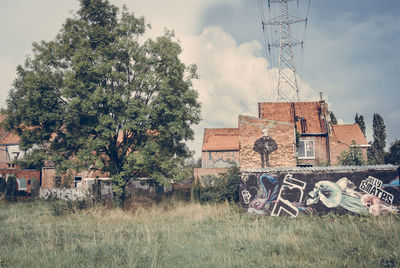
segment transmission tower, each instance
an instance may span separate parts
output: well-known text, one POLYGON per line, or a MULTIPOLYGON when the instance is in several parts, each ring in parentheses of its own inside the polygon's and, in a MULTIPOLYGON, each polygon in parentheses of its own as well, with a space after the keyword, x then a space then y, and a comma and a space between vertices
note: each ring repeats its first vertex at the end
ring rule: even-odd
MULTIPOLYGON (((267 37, 266 40, 268 52, 270 52, 271 48, 279 48, 278 65, 277 102, 295 102, 300 100, 299 95, 299 87, 297 83, 295 61, 293 51, 293 47, 298 46, 303 46, 303 41, 299 41, 291 36, 290 25, 298 23, 304 23, 306 28, 307 23, 310 0, 309 0, 308 5, 307 16, 304 18, 300 18, 289 14, 289 2, 293 1, 295 0, 268 0, 268 9, 271 10, 271 4, 275 5, 279 5, 279 15, 268 20, 265 19, 264 12, 261 12, 262 18, 262 25, 264 33, 264 37, 267 37), (269 27, 279 27, 279 38, 269 41, 268 36, 265 31, 269 27)), ((263 9, 261 1, 259 0, 260 8, 263 9)), ((299 4, 299 0, 297 0, 297 7, 299 4)))

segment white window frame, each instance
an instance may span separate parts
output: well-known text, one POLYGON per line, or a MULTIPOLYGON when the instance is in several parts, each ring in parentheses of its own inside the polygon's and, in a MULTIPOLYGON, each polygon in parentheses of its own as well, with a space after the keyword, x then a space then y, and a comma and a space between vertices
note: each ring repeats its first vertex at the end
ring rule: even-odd
POLYGON ((298 142, 302 143, 303 141, 304 145, 304 154, 305 154, 304 156, 300 156, 299 154, 299 150, 297 150, 297 157, 300 159, 315 159, 315 144, 314 140, 301 140, 298 142), (313 156, 307 156, 306 148, 306 144, 307 142, 311 142, 312 144, 313 152, 313 156))

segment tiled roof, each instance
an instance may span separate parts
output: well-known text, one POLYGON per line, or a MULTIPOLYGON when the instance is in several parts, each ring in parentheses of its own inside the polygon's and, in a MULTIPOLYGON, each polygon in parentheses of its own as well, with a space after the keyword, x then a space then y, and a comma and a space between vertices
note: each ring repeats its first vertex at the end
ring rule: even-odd
POLYGON ((322 105, 326 105, 324 101, 317 101, 315 102, 267 102, 259 103, 259 116, 260 118, 291 123, 294 123, 295 116, 299 117, 297 123, 296 121, 297 130, 301 133, 326 133, 326 128, 325 123, 321 116, 322 105), (302 130, 300 118, 304 118, 306 123, 306 131, 302 132, 302 130))
POLYGON ((9 132, 5 134, 3 138, 0 139, 0 144, 6 145, 9 144, 18 144, 20 143, 20 139, 18 135, 11 133, 13 132, 9 132))
POLYGON ((204 135, 202 151, 213 151, 234 150, 239 150, 239 137, 238 128, 217 128, 209 129, 205 128, 204 131, 204 135))
MULTIPOLYGON (((2 129, 1 125, 0 126, 0 141, 5 135, 6 133, 7 135, 7 131, 3 128, 2 129)), ((3 121, 4 121, 5 117, 3 114, 0 114, 0 123, 1 124, 3 121)))
POLYGON ((367 145, 368 143, 358 124, 347 124, 343 125, 332 125, 332 134, 338 141, 343 143, 347 145, 351 145, 353 140, 359 145, 367 145))
MULTIPOLYGON (((2 145, 9 144, 19 144, 20 140, 19 136, 11 132, 7 131, 0 126, 0 144, 4 144, 2 145)), ((2 123, 4 121, 5 117, 3 114, 0 114, 0 123, 2 123)))

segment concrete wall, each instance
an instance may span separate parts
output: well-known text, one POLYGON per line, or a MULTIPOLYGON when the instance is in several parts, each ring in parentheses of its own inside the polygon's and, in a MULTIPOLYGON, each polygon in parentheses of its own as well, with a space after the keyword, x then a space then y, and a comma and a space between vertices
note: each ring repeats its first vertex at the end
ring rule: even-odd
POLYGON ((240 185, 240 201, 243 207, 250 213, 275 216, 297 216, 301 214, 320 215, 331 213, 343 214, 347 213, 380 215, 386 213, 399 213, 400 203, 399 169, 394 166, 368 166, 366 167, 343 167, 272 169, 267 169, 256 171, 248 170, 242 171, 242 177, 240 185))
POLYGON ((294 125, 290 123, 272 121, 270 120, 247 116, 239 115, 239 137, 240 159, 240 169, 251 168, 261 168, 263 165, 262 160, 264 159, 264 166, 269 166, 273 167, 280 166, 296 166, 295 145, 295 140, 294 125), (276 148, 269 149, 268 156, 264 155, 263 158, 262 155, 256 148, 257 141, 262 141, 263 137, 269 137, 268 140, 272 141, 276 144, 276 148), (267 164, 265 160, 266 157, 270 158, 267 164), (267 136, 265 130, 267 130, 267 136))

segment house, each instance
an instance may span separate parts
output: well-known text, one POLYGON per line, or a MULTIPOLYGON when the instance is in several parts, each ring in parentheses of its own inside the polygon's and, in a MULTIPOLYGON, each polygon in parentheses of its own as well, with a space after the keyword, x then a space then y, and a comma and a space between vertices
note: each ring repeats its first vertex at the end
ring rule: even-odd
MULTIPOLYGON (((20 150, 19 145, 20 140, 19 136, 0 127, 0 177, 7 178, 12 175, 15 175, 17 179, 17 190, 19 191, 18 195, 27 195, 28 185, 31 184, 32 180, 36 180, 40 185, 41 178, 41 174, 39 170, 29 169, 20 169, 13 161, 23 158, 24 152, 20 150)), ((0 114, 0 123, 4 120, 4 116, 0 114)))
POLYGON ((254 168, 277 167, 306 167, 330 164, 334 165, 338 164, 340 154, 351 146, 356 146, 361 149, 365 160, 367 160, 367 150, 369 146, 365 137, 357 124, 333 125, 330 118, 327 104, 321 97, 321 101, 305 102, 264 102, 258 103, 258 117, 239 115, 238 120, 238 128, 205 129, 202 150, 202 169, 195 169, 195 178, 200 178, 207 175, 217 175, 225 170, 233 163, 239 166, 241 170, 254 168), (226 161, 228 154, 234 161, 226 161), (356 145, 352 144, 353 140, 356 145))

